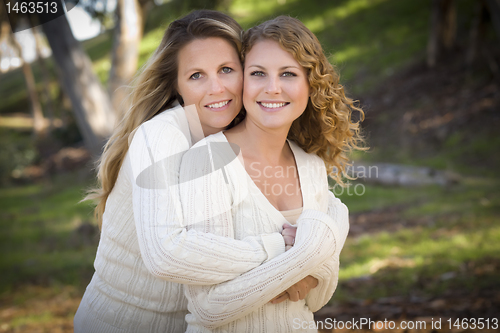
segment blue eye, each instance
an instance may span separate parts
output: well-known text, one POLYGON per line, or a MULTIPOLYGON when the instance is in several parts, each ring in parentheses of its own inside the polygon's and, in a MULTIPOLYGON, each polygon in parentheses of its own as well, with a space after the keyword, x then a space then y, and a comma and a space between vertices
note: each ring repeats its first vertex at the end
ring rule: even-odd
POLYGON ((255 72, 251 72, 250 75, 253 76, 264 76, 264 73, 261 71, 253 71, 255 72))
POLYGON ((190 79, 196 80, 201 78, 201 73, 197 72, 193 74, 190 76, 190 79))
POLYGON ((228 67, 223 67, 221 70, 222 73, 227 74, 232 72, 233 70, 232 68, 228 67))

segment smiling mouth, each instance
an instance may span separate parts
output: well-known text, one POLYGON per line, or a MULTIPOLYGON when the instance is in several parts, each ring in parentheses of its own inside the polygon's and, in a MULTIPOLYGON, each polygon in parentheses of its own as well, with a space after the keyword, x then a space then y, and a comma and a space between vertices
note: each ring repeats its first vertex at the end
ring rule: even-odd
POLYGON ((270 109, 280 108, 285 106, 291 103, 287 102, 271 103, 265 102, 256 102, 264 107, 270 109))
POLYGON ((218 109, 223 107, 227 105, 231 100, 227 100, 225 101, 220 102, 204 105, 207 107, 211 109, 218 109))

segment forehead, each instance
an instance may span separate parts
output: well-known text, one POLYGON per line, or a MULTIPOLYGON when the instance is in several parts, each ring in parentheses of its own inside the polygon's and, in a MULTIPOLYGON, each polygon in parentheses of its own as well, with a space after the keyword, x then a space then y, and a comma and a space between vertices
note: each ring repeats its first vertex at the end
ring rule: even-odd
POLYGON ((208 37, 210 38, 196 39, 190 42, 181 48, 178 55, 179 61, 179 66, 191 64, 197 62, 212 62, 216 59, 223 60, 229 60, 234 61, 235 58, 238 59, 238 54, 236 49, 230 42, 223 38, 217 37, 208 37))
POLYGON ((281 67, 286 66, 300 66, 291 53, 281 47, 279 43, 271 39, 258 40, 246 55, 245 60, 245 67, 254 65, 265 66, 277 66, 281 67))

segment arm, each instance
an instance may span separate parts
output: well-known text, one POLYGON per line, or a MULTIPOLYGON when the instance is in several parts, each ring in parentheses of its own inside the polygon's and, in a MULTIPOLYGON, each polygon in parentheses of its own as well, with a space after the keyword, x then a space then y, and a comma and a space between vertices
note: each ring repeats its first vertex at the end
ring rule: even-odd
POLYGON ((143 124, 135 134, 129 148, 128 157, 129 176, 132 186, 133 208, 138 240, 143 261, 150 272, 157 277, 171 282, 201 284, 213 284, 231 279, 273 257, 284 251, 284 245, 281 235, 272 234, 261 237, 250 237, 240 241, 195 230, 188 230, 184 222, 178 195, 178 174, 182 153, 190 147, 185 136, 178 128, 167 122, 157 119, 143 124), (234 255, 220 255, 228 252, 229 248, 234 255))
MULTIPOLYGON (((330 192, 328 192, 328 210, 327 214, 337 223, 340 232, 335 255, 330 258, 323 264, 319 266, 317 270, 272 300, 272 304, 277 304, 289 299, 294 302, 304 298, 311 311, 316 312, 330 300, 337 286, 339 269, 339 255, 348 233, 349 225, 347 207, 343 204, 330 192)), ((293 240, 296 234, 295 227, 285 224, 282 234, 284 237, 286 249, 293 247, 293 240)))
MULTIPOLYGON (((335 236, 338 232, 334 221, 322 212, 310 210, 303 213, 298 222, 298 231, 294 247, 285 253, 232 280, 214 286, 185 286, 185 292, 189 302, 188 309, 199 324, 209 328, 213 328, 238 319, 262 306, 277 295, 305 277, 319 265, 332 256, 335 250, 335 236)), ((180 179, 189 180, 181 188, 182 205, 186 220, 190 227, 200 230, 205 230, 232 238, 232 205, 238 205, 243 190, 238 187, 240 175, 231 164, 227 168, 212 171, 210 159, 199 154, 186 154, 183 158, 180 179), (195 178, 196 173, 204 176, 195 178)), ((235 160, 230 163, 240 163, 235 160)), ((193 319, 187 317, 188 322, 193 319)))
POLYGON ((285 253, 234 279, 214 286, 201 286, 189 285, 185 286, 186 296, 189 302, 188 309, 201 325, 211 329, 229 323, 245 316, 271 300, 272 298, 304 278, 319 265, 332 256, 335 250, 335 236, 338 231, 332 220, 324 213, 309 210, 304 212, 298 222, 298 228, 296 241, 294 247, 285 253))
POLYGON ((348 233, 349 227, 348 209, 339 199, 335 197, 333 193, 329 191, 329 202, 327 215, 330 216, 338 227, 339 233, 336 238, 337 243, 334 255, 329 258, 325 263, 319 266, 317 270, 310 274, 318 280, 316 288, 312 289, 306 297, 306 303, 311 311, 315 312, 322 308, 331 298, 337 286, 339 269, 339 256, 345 242, 348 233))

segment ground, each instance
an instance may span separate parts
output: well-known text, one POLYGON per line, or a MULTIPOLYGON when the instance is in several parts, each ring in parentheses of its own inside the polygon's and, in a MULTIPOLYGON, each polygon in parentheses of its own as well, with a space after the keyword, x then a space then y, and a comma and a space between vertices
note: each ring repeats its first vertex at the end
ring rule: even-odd
MULTIPOLYGON (((380 83, 373 91, 358 98, 366 112, 364 126, 371 152, 361 157, 369 161, 410 162, 458 172, 470 183, 487 183, 479 186, 459 185, 447 189, 429 190, 429 197, 425 194, 405 202, 398 202, 399 198, 388 198, 389 202, 377 208, 354 209, 357 198, 348 205, 353 211, 350 218, 351 230, 341 261, 341 268, 352 266, 355 259, 364 249, 360 244, 367 241, 373 243, 392 235, 405 239, 404 231, 409 231, 409 237, 432 238, 437 242, 443 239, 467 239, 461 233, 473 235, 475 231, 480 230, 477 248, 484 246, 476 257, 470 256, 450 263, 445 260, 456 252, 471 253, 471 249, 461 243, 452 243, 449 251, 432 258, 438 267, 418 267, 418 259, 404 254, 405 240, 399 243, 395 253, 371 262, 368 273, 351 278, 342 278, 332 302, 316 314, 316 320, 323 321, 329 318, 344 321, 368 318, 373 321, 394 320, 398 325, 403 321, 426 322, 426 329, 395 329, 391 332, 463 332, 464 325, 448 327, 448 319, 463 318, 500 318, 500 261, 495 248, 488 250, 487 235, 498 235, 497 223, 500 215, 496 170, 500 168, 500 154, 493 154, 500 145, 497 130, 500 124, 500 85, 497 73, 473 66, 467 67, 460 55, 443 62, 435 69, 428 69, 423 61, 412 64, 380 83), (472 211, 469 216, 445 200, 446 195, 472 211), (429 204, 438 197, 443 206, 437 210, 429 204), (434 323, 442 317, 442 326, 439 330, 434 323), (410 214, 413 205, 420 209, 418 213, 410 214), (450 267, 440 268, 441 261, 450 267), (470 217, 470 225, 463 221, 470 217)), ((41 278, 15 287, 0 298, 0 332, 71 332, 73 318, 85 287, 62 284, 41 278)), ((73 168, 70 151, 66 151, 61 158, 54 158, 54 167, 69 165, 73 168)), ((385 331, 377 329, 337 329, 333 332, 354 332, 385 331)), ((403 191, 410 198, 412 190, 388 188, 382 191, 399 193, 403 191)), ((75 222, 73 233, 79 240, 78 233, 86 223, 75 222)), ((489 328, 477 329, 468 331, 494 332, 492 320, 489 328)), ((89 270, 84 270, 85 280, 89 279, 89 270)), ((89 241, 95 246, 95 239, 90 236, 89 241)), ((2 218, 15 216, 2 213, 2 218)), ((28 268, 19 266, 20 271, 28 268)))

